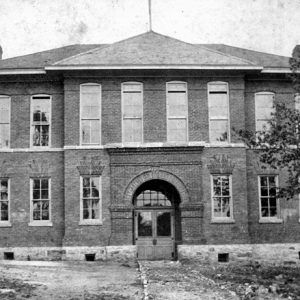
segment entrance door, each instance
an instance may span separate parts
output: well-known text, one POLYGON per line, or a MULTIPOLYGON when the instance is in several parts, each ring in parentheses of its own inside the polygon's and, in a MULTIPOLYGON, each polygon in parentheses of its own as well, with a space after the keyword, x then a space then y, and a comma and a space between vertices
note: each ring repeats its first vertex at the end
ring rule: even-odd
POLYGON ((138 256, 139 259, 153 260, 172 259, 174 256, 174 209, 161 209, 140 209, 135 211, 135 242, 137 246, 138 256))

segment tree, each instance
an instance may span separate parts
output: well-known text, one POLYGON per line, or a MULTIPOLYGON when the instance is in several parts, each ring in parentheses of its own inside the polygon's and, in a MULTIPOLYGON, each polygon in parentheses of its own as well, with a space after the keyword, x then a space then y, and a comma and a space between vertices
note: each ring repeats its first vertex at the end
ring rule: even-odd
MULTIPOLYGON (((295 109, 295 106, 291 107, 284 103, 274 103, 274 110, 266 125, 261 131, 253 132, 246 130, 235 130, 235 132, 250 149, 253 149, 261 163, 265 164, 272 168, 286 171, 288 175, 288 178, 284 186, 279 187, 278 195, 287 199, 291 198, 295 195, 300 193, 300 110, 295 109)), ((296 93, 300 93, 300 45, 297 45, 293 51, 293 56, 290 60, 291 72, 290 78, 296 93)))

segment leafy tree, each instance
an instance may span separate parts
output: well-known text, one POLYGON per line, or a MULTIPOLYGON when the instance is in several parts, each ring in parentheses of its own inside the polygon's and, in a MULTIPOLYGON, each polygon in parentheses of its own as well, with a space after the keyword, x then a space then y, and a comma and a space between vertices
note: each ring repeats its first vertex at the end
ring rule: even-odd
MULTIPOLYGON (((267 124, 261 131, 253 132, 246 130, 235 130, 235 132, 246 144, 250 149, 253 149, 261 163, 275 169, 284 170, 287 172, 288 178, 284 186, 279 188, 279 197, 283 197, 288 199, 299 193, 300 193, 300 111, 283 103, 274 103, 274 110, 267 124)), ((297 45, 293 51, 293 56, 290 60, 290 64, 292 73, 290 76, 296 93, 300 93, 300 45, 297 45)))

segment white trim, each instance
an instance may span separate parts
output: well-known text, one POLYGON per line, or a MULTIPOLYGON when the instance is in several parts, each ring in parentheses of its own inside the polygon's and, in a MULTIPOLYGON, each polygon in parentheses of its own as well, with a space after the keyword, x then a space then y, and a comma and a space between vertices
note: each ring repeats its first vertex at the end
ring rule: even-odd
POLYGON ((2 180, 6 180, 8 181, 8 185, 7 189, 8 197, 7 202, 8 200, 8 220, 1 221, 0 219, 0 227, 10 227, 11 225, 11 219, 10 215, 11 215, 10 211, 11 205, 11 195, 10 182, 10 178, 4 177, 0 177, 0 181, 2 180))
POLYGON ((9 100, 9 141, 8 141, 9 143, 8 147, 4 148, 5 147, 1 148, 0 146, 0 150, 9 149, 11 145, 11 97, 6 95, 0 95, 0 100, 1 102, 1 98, 5 98, 9 100))
POLYGON ((1 70, 0 68, 0 75, 8 75, 13 74, 11 75, 20 74, 46 74, 46 71, 43 69, 3 69, 1 70))
POLYGON ((80 216, 79 225, 100 225, 104 224, 102 222, 102 177, 97 175, 84 175, 80 176, 80 195, 79 199, 80 205, 80 216), (96 178, 98 178, 99 182, 99 219, 83 219, 83 192, 82 194, 83 188, 83 177, 96 178))
POLYGON ((42 177, 38 178, 34 177, 31 177, 30 180, 30 198, 29 196, 30 202, 30 221, 28 224, 28 226, 52 226, 52 209, 51 211, 52 204, 51 185, 51 178, 49 177, 42 177), (48 181, 48 199, 44 199, 49 201, 49 220, 33 220, 33 200, 34 202, 33 195, 33 180, 40 180, 43 179, 47 179, 48 181))
POLYGON ((36 95, 32 95, 30 99, 30 148, 37 149, 38 149, 45 148, 43 149, 51 148, 51 144, 52 124, 52 96, 48 94, 34 94, 36 95), (50 107, 49 108, 49 130, 48 134, 49 136, 48 145, 46 146, 34 146, 33 143, 33 129, 34 125, 33 124, 33 109, 32 111, 33 105, 33 101, 37 101, 39 100, 48 100, 49 102, 50 107), (38 99, 38 97, 49 97, 49 99, 38 99), (34 97, 37 97, 37 99, 34 99, 34 97))
MULTIPOLYGON (((260 72, 263 73, 293 73, 290 68, 285 68, 286 67, 282 68, 262 68, 264 69, 260 72)), ((296 73, 300 73, 299 69, 298 71, 297 69, 296 73)))
POLYGON ((130 81, 128 82, 122 82, 121 85, 121 125, 122 139, 122 143, 125 143, 131 145, 136 145, 143 144, 144 140, 144 90, 143 83, 139 82, 130 81), (124 142, 124 118, 124 95, 123 97, 124 91, 124 87, 125 85, 129 85, 132 84, 140 85, 141 89, 142 107, 142 113, 141 118, 142 126, 141 131, 142 129, 141 136, 142 138, 140 142, 134 142, 132 143, 128 142, 124 142))
POLYGON ((212 85, 222 85, 226 86, 227 104, 227 109, 228 117, 226 118, 217 118, 211 120, 227 120, 228 123, 227 128, 227 141, 223 141, 217 142, 219 141, 213 141, 212 144, 221 145, 219 146, 224 146, 224 144, 230 144, 231 140, 231 128, 230 123, 231 125, 230 119, 231 115, 230 114, 230 103, 229 90, 229 86, 228 82, 218 81, 211 81, 207 83, 207 96, 208 112, 208 116, 209 136, 209 142, 211 142, 211 136, 210 125, 211 119, 210 114, 211 114, 209 104, 210 91, 212 91, 210 87, 212 85))
POLYGON ((46 66, 44 70, 107 70, 116 69, 121 70, 136 69, 178 69, 193 70, 191 69, 200 70, 263 70, 263 66, 234 66, 226 65, 222 66, 214 65, 215 66, 207 65, 152 65, 148 65, 143 65, 82 65, 76 66, 72 65, 50 66, 46 66))
POLYGON ((189 141, 189 110, 188 91, 188 86, 187 82, 181 81, 168 81, 170 82, 166 82, 166 118, 167 124, 166 129, 167 143, 188 143, 189 141), (171 84, 184 84, 185 86, 185 94, 187 110, 186 116, 169 116, 169 90, 168 85, 171 84), (186 121, 186 141, 170 141, 168 136, 169 120, 172 119, 185 119, 186 121))
MULTIPOLYGON (((90 83, 84 83, 80 84, 80 90, 79 109, 79 145, 82 146, 97 146, 102 145, 102 86, 100 85, 102 84, 89 82, 90 83), (82 86, 99 86, 99 143, 82 144, 82 116, 81 118, 82 110, 82 86)), ((97 120, 98 120, 98 119, 94 119, 97 120)))
POLYGON ((230 174, 212 174, 210 175, 211 187, 211 223, 234 223, 235 221, 233 215, 233 205, 232 186, 232 175, 230 174), (213 187, 213 178, 218 176, 222 177, 223 176, 227 176, 229 179, 229 190, 230 194, 229 197, 230 201, 229 205, 230 209, 230 217, 215 217, 214 214, 214 201, 213 196, 214 198, 213 187))
POLYGON ((35 148, 20 148, 0 149, 0 153, 9 153, 26 152, 60 152, 64 151, 64 148, 46 148, 45 146, 45 149, 35 148))
MULTIPOLYGON (((277 216, 275 217, 262 217, 261 212, 261 189, 260 178, 263 177, 275 177, 275 181, 276 187, 277 189, 279 185, 278 179, 278 175, 274 174, 275 175, 265 174, 267 175, 261 174, 263 175, 258 175, 258 183, 259 209, 259 223, 282 223, 283 221, 280 217, 280 204, 279 199, 280 198, 276 197, 276 204, 277 216)), ((268 187, 269 189, 269 186, 268 187)))

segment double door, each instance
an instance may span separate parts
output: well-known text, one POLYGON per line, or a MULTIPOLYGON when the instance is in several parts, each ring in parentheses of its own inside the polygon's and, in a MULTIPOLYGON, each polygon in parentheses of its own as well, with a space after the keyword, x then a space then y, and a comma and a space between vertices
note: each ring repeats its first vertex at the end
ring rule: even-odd
POLYGON ((174 209, 164 209, 160 208, 158 209, 142 209, 136 210, 134 214, 135 223, 135 244, 137 245, 138 259, 150 260, 154 260, 171 259, 174 257, 174 209))

